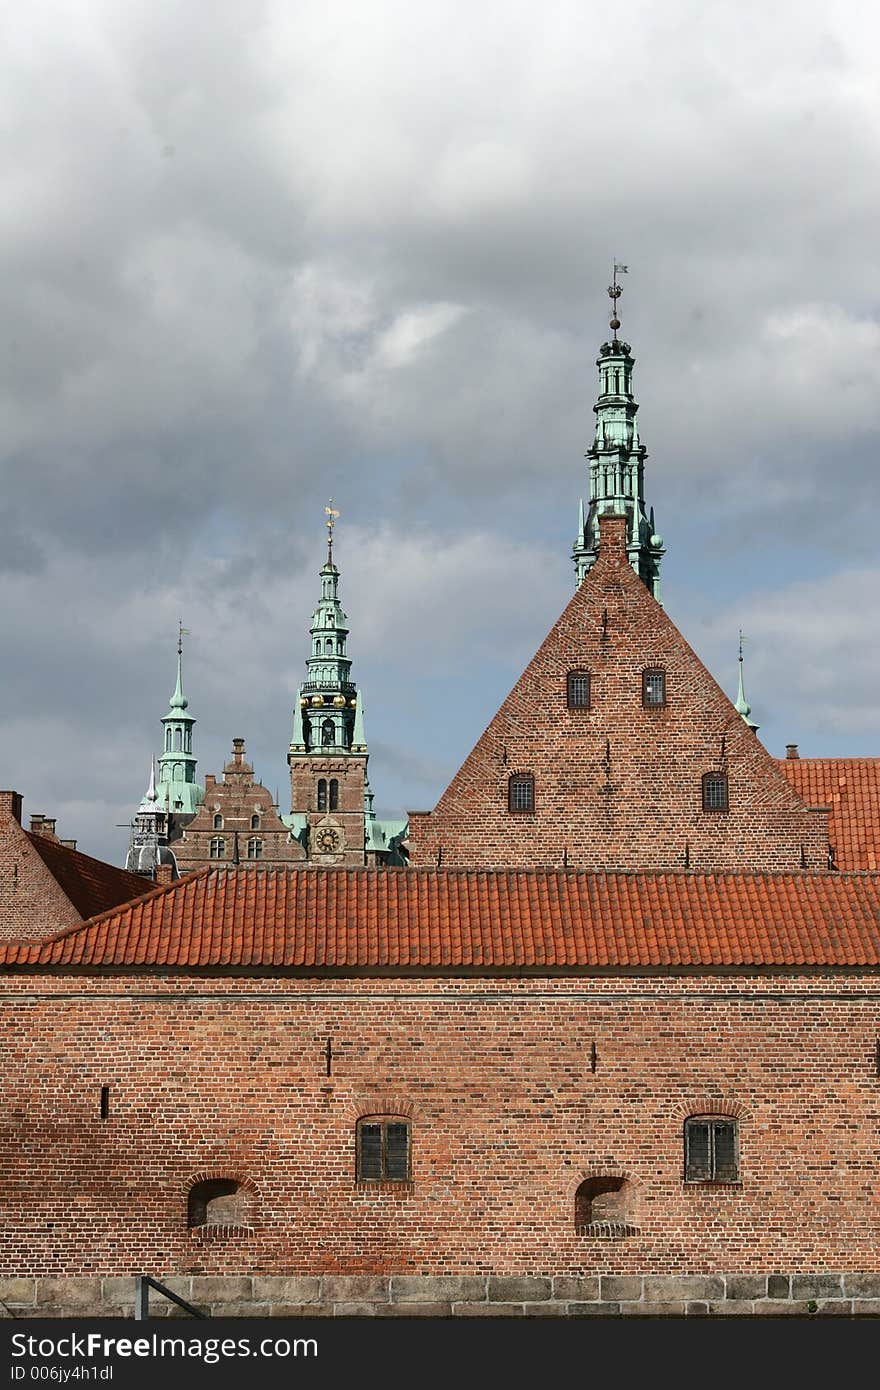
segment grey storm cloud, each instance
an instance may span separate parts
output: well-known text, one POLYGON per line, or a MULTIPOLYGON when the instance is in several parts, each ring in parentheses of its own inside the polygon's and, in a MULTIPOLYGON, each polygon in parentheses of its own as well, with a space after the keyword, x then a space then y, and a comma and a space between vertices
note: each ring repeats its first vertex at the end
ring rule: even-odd
POLYGON ((41 0, 2 19, 0 133, 6 175, 0 215, 0 458, 0 634, 8 659, 0 711, 9 783, 94 851, 119 859, 123 821, 139 797, 171 682, 177 617, 194 630, 186 664, 201 771, 218 769, 234 734, 244 734, 266 783, 283 791, 288 717, 316 595, 325 497, 341 504, 338 552, 374 755, 371 776, 382 807, 431 803, 570 595, 569 551, 592 430, 596 350, 606 330, 611 259, 626 260, 621 332, 634 347, 650 500, 669 548, 664 568, 668 609, 728 689, 735 678, 736 628, 749 624, 751 695, 770 747, 798 720, 815 752, 870 751, 875 667, 840 644, 840 605, 862 612, 879 589, 875 535, 880 286, 875 248, 879 198, 880 103, 874 62, 880 19, 859 3, 633 3, 617 15, 580 3, 294 3, 224 0, 205 8, 142 0, 41 0), (792 684, 791 670, 841 672, 838 685, 812 675, 792 684))

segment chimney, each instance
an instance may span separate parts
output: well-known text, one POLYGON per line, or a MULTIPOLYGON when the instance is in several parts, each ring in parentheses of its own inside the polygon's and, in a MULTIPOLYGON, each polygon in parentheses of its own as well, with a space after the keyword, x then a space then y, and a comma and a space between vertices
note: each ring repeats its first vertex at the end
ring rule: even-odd
POLYGON ((233 763, 239 766, 242 764, 244 756, 245 740, 242 738, 236 738, 232 739, 233 747, 232 755, 233 763))
POLYGON ((20 826, 22 813, 22 796, 13 790, 0 791, 0 817, 11 816, 20 826))
POLYGON ((30 833, 37 834, 42 833, 44 818, 42 814, 31 814, 29 827, 30 833))
POLYGON ((613 554, 619 558, 626 559, 626 553, 628 522, 625 514, 607 512, 599 516, 599 553, 613 554))
POLYGON ((205 774, 205 790, 206 794, 209 789, 214 787, 216 780, 215 774, 205 774))
POLYGON ((786 760, 799 760, 798 744, 786 744, 786 760))
POLYGON ((166 886, 171 884, 173 880, 173 865, 169 863, 161 863, 156 866, 155 873, 155 882, 157 886, 166 886))
POLYGON ((60 841, 62 846, 75 851, 77 847, 77 840, 73 839, 64 839, 60 841))

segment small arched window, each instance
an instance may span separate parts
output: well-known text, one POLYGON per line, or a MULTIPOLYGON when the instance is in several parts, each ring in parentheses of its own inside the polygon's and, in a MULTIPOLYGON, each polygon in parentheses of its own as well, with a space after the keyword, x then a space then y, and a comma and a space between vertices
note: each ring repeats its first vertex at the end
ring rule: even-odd
POLYGON ((693 1116, 686 1119, 684 1131, 685 1151, 685 1182, 739 1182, 739 1137, 737 1120, 731 1117, 693 1116))
POLYGON ((209 847, 209 857, 212 859, 219 859, 225 857, 225 840, 221 837, 215 837, 211 839, 209 847))
POLYGON ((184 740, 184 751, 191 754, 192 748, 192 731, 188 727, 185 731, 184 740))
POLYGON ((515 774, 510 777, 508 785, 508 807, 511 812, 518 813, 525 813, 534 812, 535 806, 535 795, 534 778, 532 774, 515 774))
POLYGON ((332 719, 327 718, 322 721, 322 746, 332 746, 335 741, 335 727, 332 719))
POLYGON ((255 837, 250 837, 247 842, 247 857, 250 859, 258 859, 262 857, 263 851, 263 841, 255 837))
POLYGON ((165 743, 165 751, 172 751, 172 731, 170 727, 166 728, 165 743))
POLYGON ((175 729, 174 740, 174 751, 182 751, 182 731, 179 727, 175 729))
POLYGON ((251 830, 258 830, 260 827, 260 814, 254 813, 251 817, 251 830))
POLYGON ((331 638, 327 638, 325 642, 325 653, 333 653, 333 642, 331 638))
POLYGON ((327 808, 327 780, 323 778, 318 780, 317 789, 317 810, 320 812, 326 812, 327 808))
POLYGON ((704 811, 717 812, 727 812, 729 808, 728 779, 727 774, 722 772, 711 772, 704 774, 702 780, 702 806, 704 811))
POLYGON ((334 811, 338 809, 338 800, 339 786, 338 779, 332 778, 329 783, 329 807, 330 811, 334 811))
POLYGON ((222 815, 218 813, 213 816, 213 827, 216 831, 222 829, 224 824, 222 815))
POLYGON ((389 1182, 406 1182, 410 1181, 411 1161, 410 1123, 400 1118, 370 1117, 358 1121, 356 1139, 356 1180, 360 1182, 384 1181, 389 1182))
POLYGON ((188 1193, 187 1212, 188 1225, 192 1227, 215 1226, 248 1226, 253 1219, 252 1204, 249 1193, 235 1179, 220 1179, 204 1180, 193 1185, 188 1193))

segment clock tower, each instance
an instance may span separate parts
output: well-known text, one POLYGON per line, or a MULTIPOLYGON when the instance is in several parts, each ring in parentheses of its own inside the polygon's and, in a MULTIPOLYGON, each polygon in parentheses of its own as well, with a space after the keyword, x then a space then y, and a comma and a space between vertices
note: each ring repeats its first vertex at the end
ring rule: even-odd
POLYGON ((366 744, 361 697, 351 677, 351 659, 347 656, 348 621, 338 596, 339 571, 333 560, 333 529, 339 513, 333 508, 327 506, 328 557, 320 572, 321 594, 310 628, 311 646, 305 682, 300 686, 293 714, 293 727, 288 756, 291 778, 291 815, 284 820, 303 844, 310 861, 321 866, 358 865, 376 861, 370 825, 372 799, 367 778, 368 749, 366 744))

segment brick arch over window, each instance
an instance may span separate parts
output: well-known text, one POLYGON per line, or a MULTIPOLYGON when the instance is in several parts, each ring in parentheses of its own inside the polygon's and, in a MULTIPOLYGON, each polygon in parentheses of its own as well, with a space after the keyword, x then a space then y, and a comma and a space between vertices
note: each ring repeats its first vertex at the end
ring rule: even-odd
POLYGON ((735 1098, 701 1095, 677 1103, 673 1106, 672 1113, 676 1120, 681 1123, 692 1116, 710 1115, 715 1116, 729 1116, 742 1121, 750 1121, 751 1113, 746 1106, 735 1098))
POLYGON ((360 1096, 349 1101, 343 1112, 346 1122, 354 1126, 359 1119, 375 1116, 385 1116, 398 1117, 412 1121, 417 1119, 417 1106, 412 1100, 398 1096, 368 1097, 360 1096))

